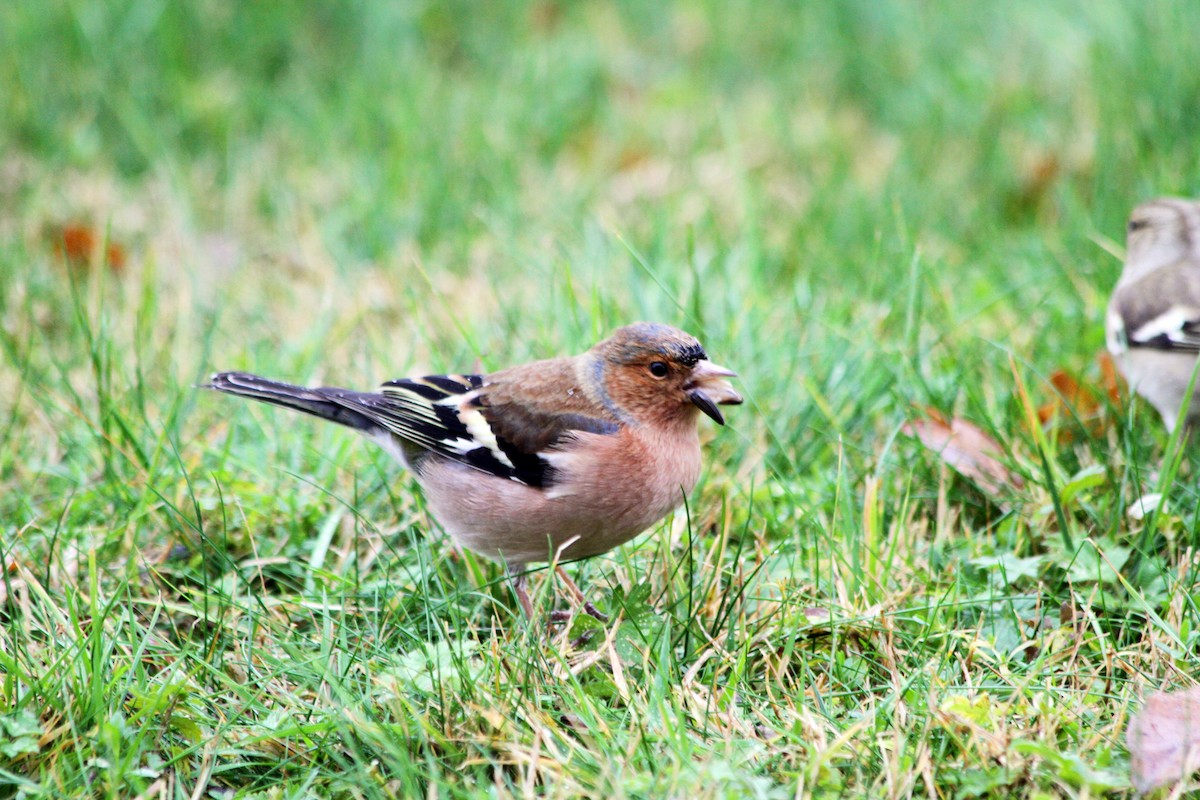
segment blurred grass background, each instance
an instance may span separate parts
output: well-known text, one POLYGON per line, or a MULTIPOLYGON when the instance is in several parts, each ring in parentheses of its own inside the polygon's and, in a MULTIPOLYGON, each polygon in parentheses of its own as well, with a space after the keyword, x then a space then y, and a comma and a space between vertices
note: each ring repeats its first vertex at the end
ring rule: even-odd
POLYGON ((0 6, 0 514, 5 568, 0 634, 0 791, 6 796, 211 797, 551 796, 555 797, 1078 796, 1130 792, 1122 725, 1141 692, 1196 680, 1196 501, 1189 453, 1176 480, 1159 421, 1144 408, 1102 409, 1099 427, 1069 415, 1031 426, 1028 411, 1052 400, 1055 369, 1097 386, 1103 309, 1120 268, 1124 221, 1133 204, 1155 195, 1197 195, 1195 35, 1200 7, 1189 2, 939 2, 413 3, 53 2, 0 6), (451 551, 400 468, 341 432, 194 390, 213 369, 244 368, 289 379, 366 387, 402 374, 499 366, 585 348, 616 326, 647 317, 696 332, 717 361, 738 369, 748 401, 707 444, 707 474, 685 514, 618 552, 575 569, 620 619, 580 647, 521 623, 497 568, 451 551), (972 419, 999 440, 1015 479, 1000 498, 948 469, 901 428, 927 408, 972 419), (1127 513, 1159 491, 1168 498, 1159 514, 1127 513), (97 240, 74 253, 70 232, 97 240))

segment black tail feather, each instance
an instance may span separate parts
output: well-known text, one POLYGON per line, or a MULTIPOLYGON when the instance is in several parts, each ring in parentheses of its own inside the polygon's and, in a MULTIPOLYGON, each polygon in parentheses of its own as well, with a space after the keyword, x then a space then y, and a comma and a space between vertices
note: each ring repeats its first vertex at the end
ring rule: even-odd
POLYGON ((307 388, 271 380, 248 373, 236 372, 214 374, 205 387, 228 394, 254 399, 305 413, 361 431, 369 432, 380 429, 379 425, 366 416, 338 401, 338 395, 354 395, 348 390, 329 388, 307 388))

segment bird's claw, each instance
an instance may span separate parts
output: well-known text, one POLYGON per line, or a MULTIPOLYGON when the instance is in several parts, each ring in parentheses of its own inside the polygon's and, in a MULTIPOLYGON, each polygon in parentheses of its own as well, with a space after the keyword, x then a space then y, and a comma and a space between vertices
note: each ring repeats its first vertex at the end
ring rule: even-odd
POLYGON ((595 606, 589 602, 585 601, 583 608, 586 613, 601 622, 609 622, 609 616, 595 608, 595 606))

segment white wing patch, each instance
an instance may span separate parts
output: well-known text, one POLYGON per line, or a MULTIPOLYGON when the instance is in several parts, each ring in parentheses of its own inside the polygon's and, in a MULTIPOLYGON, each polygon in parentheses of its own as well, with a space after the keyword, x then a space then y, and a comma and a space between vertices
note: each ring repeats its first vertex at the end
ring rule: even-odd
POLYGON ((483 375, 431 375, 420 377, 399 379, 385 383, 377 395, 355 394, 341 400, 399 439, 416 447, 441 454, 481 471, 534 487, 550 486, 552 481, 547 461, 532 453, 527 453, 499 436, 488 420, 482 398, 486 390, 483 375))
POLYGON ((497 460, 511 468, 514 466, 507 454, 503 452, 491 427, 479 409, 466 406, 464 402, 458 406, 458 416, 474 440, 474 447, 482 446, 487 448, 497 460))
POLYGON ((1186 326, 1194 322, 1200 314, 1197 309, 1185 306, 1172 306, 1163 313, 1155 317, 1138 328, 1129 338, 1136 342, 1149 341, 1160 336, 1164 336, 1173 341, 1193 341, 1194 337, 1187 335, 1185 330, 1186 326))

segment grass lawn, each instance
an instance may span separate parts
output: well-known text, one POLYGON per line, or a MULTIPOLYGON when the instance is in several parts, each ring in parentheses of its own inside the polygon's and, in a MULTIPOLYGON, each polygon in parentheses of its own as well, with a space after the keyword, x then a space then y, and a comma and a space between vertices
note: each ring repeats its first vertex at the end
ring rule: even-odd
MULTIPOLYGON (((1125 216, 1144 198, 1200 194, 1195 1, 796 2, 276 3, 49 0, 0 8, 0 798, 454 798, 1133 797, 1124 728, 1148 692, 1192 686, 1200 676, 1200 503, 1196 449, 1171 441, 1148 405, 1108 401, 1102 364, 1104 308, 1122 262, 1125 216), (747 397, 723 429, 703 420, 706 469, 686 508, 622 549, 568 568, 613 620, 576 644, 590 617, 550 634, 522 619, 500 567, 452 548, 399 464, 345 430, 195 388, 214 370, 243 369, 288 380, 365 388, 401 375, 486 369, 583 350, 618 326, 641 318, 668 322, 697 334, 747 397), (937 419, 976 426, 997 443, 982 467, 955 469, 913 434, 938 430, 937 419)), ((545 570, 531 577, 540 610, 568 606, 565 589, 545 570)))

